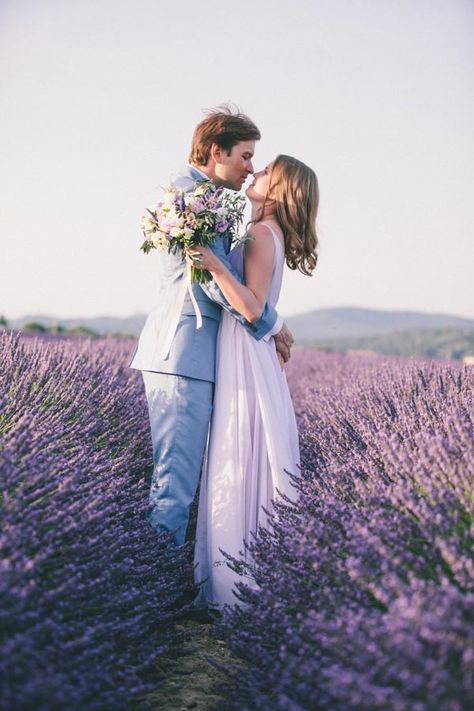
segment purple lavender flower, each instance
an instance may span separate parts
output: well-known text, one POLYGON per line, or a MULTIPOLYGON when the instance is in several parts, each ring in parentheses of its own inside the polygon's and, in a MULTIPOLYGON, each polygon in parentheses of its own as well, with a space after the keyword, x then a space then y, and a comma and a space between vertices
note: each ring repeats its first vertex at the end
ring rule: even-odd
POLYGON ((4 710, 128 709, 132 699, 154 685, 143 676, 155 657, 180 644, 180 636, 173 628, 180 607, 175 597, 186 590, 192 577, 188 547, 166 550, 166 536, 153 533, 147 519, 148 485, 145 481, 151 458, 148 421, 140 378, 126 367, 134 344, 128 339, 28 338, 4 333, 0 335, 0 367, 3 375, 0 396, 0 459, 2 506, 2 533, 0 537, 0 708, 4 710))
POLYGON ((373 357, 361 358, 299 350, 290 361, 288 375, 300 428, 302 477, 294 480, 300 491, 298 504, 277 504, 270 529, 261 531, 250 547, 255 562, 251 565, 229 558, 231 567, 242 569, 257 582, 258 592, 246 586, 244 577, 236 590, 236 607, 228 608, 218 634, 224 634, 240 664, 229 668, 231 681, 225 706, 231 710, 258 709, 398 710, 469 709, 474 697, 474 508, 472 496, 474 480, 473 371, 453 364, 373 357))
POLYGON ((225 233, 229 228, 230 224, 228 220, 224 220, 224 221, 219 222, 216 224, 216 228, 217 232, 221 233, 225 233))

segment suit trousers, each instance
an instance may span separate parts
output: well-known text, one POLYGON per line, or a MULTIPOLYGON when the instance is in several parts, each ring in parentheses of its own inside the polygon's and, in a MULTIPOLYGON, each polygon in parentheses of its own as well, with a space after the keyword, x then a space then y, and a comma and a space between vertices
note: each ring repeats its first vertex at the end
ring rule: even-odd
POLYGON ((154 466, 149 496, 150 512, 150 521, 155 530, 174 531, 174 540, 177 545, 184 543, 189 517, 189 508, 194 498, 198 484, 208 435, 212 406, 214 384, 211 382, 165 373, 142 371, 148 407, 152 441, 154 466))

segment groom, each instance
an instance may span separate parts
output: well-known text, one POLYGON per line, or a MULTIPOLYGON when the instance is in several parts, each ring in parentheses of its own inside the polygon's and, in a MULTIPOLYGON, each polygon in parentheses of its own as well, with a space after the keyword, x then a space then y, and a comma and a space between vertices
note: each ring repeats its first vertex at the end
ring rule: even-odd
MULTIPOLYGON (((172 315, 182 302, 186 263, 182 256, 161 251, 157 254, 158 286, 158 305, 149 315, 143 328, 130 367, 142 371, 148 406, 152 439, 154 467, 149 498, 151 524, 156 530, 173 531, 175 544, 184 543, 189 514, 189 508, 195 496, 206 444, 212 408, 215 368, 216 343, 221 309, 227 309, 256 340, 274 337, 278 351, 284 361, 288 360, 293 337, 273 307, 267 304, 259 320, 251 324, 231 308, 214 281, 204 285, 192 284, 192 290, 202 315, 202 327, 197 329, 194 306, 187 291, 180 313, 172 315), (177 327, 171 322, 177 317, 177 327)), ((186 191, 193 190, 196 181, 211 179, 216 185, 238 191, 253 170, 252 160, 256 141, 260 139, 260 131, 246 115, 221 107, 210 113, 195 129, 189 163, 173 180, 173 186, 186 191)), ((220 234, 212 245, 213 250, 239 280, 240 276, 234 271, 226 257, 230 249, 230 238, 220 234)))

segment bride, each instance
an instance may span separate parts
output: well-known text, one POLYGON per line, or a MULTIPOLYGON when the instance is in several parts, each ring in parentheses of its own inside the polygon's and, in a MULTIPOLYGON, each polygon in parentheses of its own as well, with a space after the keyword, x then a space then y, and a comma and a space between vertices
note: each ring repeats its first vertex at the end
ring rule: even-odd
MULTIPOLYGON (((223 605, 236 603, 232 588, 239 577, 228 565, 220 549, 236 557, 250 555, 242 541, 250 542, 260 525, 266 527, 267 517, 262 507, 272 511, 272 501, 281 493, 294 500, 297 493, 287 473, 298 474, 299 456, 298 436, 294 412, 285 376, 272 338, 267 342, 253 339, 236 319, 223 311, 217 342, 216 385, 207 456, 204 463, 201 482, 195 548, 195 581, 202 584, 194 605, 222 611, 223 605)), ((244 284, 237 281, 210 248, 195 247, 188 256, 194 267, 209 270, 228 302, 251 323, 259 318, 266 302, 275 307, 280 293, 284 264, 309 276, 317 263, 316 218, 319 200, 318 182, 315 173, 303 163, 289 156, 280 155, 263 170, 254 174, 254 181, 245 192, 252 205, 251 227, 247 239, 229 254, 230 262, 244 278, 244 284)))

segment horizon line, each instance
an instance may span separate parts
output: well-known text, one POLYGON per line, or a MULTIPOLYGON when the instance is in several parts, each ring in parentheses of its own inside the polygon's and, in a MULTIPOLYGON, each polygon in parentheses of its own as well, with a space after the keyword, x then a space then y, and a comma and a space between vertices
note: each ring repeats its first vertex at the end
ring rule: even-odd
MULTIPOLYGON (((467 320, 474 320, 474 315, 470 316, 460 315, 452 312, 430 311, 414 308, 382 308, 344 304, 343 305, 327 306, 323 306, 296 313, 283 313, 281 314, 284 319, 295 318, 319 311, 348 310, 361 311, 369 311, 381 313, 420 314, 430 316, 452 317, 467 320)), ((54 320, 59 322, 69 320, 102 319, 121 319, 123 320, 138 317, 146 317, 149 311, 136 311, 126 315, 122 314, 100 313, 93 315, 78 315, 60 316, 55 314, 41 313, 29 313, 18 316, 9 317, 5 312, 0 312, 0 316, 6 319, 7 322, 33 318, 38 319, 45 318, 54 320)))

